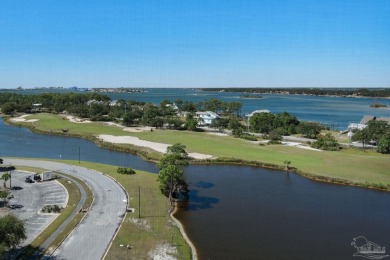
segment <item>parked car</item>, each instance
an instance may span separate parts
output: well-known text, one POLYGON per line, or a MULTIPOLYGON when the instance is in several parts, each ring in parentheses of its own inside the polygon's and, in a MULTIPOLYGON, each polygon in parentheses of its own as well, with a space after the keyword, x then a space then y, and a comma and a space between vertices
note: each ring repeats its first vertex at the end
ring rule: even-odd
POLYGON ((35 181, 41 181, 41 177, 40 174, 35 174, 33 178, 35 181))
POLYGON ((28 183, 34 183, 35 182, 32 178, 32 176, 28 176, 27 178, 26 176, 25 182, 28 183))

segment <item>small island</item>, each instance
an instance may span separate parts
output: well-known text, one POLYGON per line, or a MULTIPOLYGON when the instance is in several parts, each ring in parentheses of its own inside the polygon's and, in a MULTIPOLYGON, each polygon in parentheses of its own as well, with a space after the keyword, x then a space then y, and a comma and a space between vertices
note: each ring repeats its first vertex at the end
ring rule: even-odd
POLYGON ((375 108, 387 108, 387 105, 378 103, 373 103, 375 104, 370 104, 370 107, 375 108))

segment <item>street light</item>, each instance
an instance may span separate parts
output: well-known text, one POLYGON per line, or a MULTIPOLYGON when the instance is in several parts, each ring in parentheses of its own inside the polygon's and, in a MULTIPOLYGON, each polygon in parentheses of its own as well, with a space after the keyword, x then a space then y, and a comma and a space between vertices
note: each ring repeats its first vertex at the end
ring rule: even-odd
POLYGON ((247 121, 247 131, 249 134, 249 113, 246 113, 247 121))

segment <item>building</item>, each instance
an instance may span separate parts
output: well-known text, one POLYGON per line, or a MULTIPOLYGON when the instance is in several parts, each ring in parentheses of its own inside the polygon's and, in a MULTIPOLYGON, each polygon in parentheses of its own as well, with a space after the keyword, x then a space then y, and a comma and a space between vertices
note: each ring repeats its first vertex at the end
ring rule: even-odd
POLYGON ((198 124, 202 126, 203 125, 208 125, 212 124, 213 121, 220 117, 217 113, 210 111, 206 111, 204 112, 196 112, 196 118, 198 118, 198 124))
POLYGON ((348 125, 348 129, 353 130, 362 130, 367 126, 368 122, 372 120, 383 121, 390 125, 390 117, 378 117, 378 118, 374 116, 368 115, 364 115, 360 122, 361 123, 351 123, 348 125))
POLYGON ((264 109, 262 110, 256 110, 252 112, 251 113, 246 115, 246 117, 247 117, 251 118, 254 114, 261 113, 270 113, 270 110, 264 109))

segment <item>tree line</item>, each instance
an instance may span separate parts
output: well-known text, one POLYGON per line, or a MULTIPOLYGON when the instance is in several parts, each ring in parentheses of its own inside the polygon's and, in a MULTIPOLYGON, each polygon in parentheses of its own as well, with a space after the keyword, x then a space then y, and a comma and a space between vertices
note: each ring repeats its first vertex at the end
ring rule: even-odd
POLYGON ((365 88, 353 89, 340 89, 318 88, 206 88, 208 89, 201 89, 205 91, 222 92, 240 92, 262 94, 278 93, 283 94, 294 94, 326 96, 326 95, 339 96, 351 96, 374 97, 390 97, 390 89, 369 89, 365 88))

